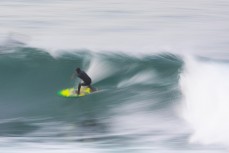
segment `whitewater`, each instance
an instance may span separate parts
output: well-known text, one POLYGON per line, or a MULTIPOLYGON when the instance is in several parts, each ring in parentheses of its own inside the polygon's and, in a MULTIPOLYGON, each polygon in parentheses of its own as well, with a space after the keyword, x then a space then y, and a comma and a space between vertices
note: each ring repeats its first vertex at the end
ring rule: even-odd
POLYGON ((9 153, 31 152, 58 153, 97 153, 120 152, 149 153, 153 152, 164 153, 191 153, 195 152, 208 153, 228 153, 229 141, 229 96, 227 92, 229 88, 229 58, 228 54, 229 42, 229 2, 225 0, 198 0, 188 1, 177 0, 173 1, 165 0, 158 1, 142 0, 108 0, 39 0, 0 0, 0 152, 9 153), (93 86, 99 89, 99 92, 77 99, 73 98, 69 99, 57 96, 56 91, 76 85, 80 80, 72 80, 71 76, 76 67, 80 67, 86 71, 92 79, 93 86))

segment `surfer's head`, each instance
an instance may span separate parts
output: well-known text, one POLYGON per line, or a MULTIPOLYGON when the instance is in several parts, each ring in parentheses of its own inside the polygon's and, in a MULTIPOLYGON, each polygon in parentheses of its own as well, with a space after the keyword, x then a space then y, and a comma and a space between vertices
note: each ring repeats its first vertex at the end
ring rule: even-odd
POLYGON ((81 72, 81 69, 80 68, 76 68, 76 72, 79 73, 81 72))

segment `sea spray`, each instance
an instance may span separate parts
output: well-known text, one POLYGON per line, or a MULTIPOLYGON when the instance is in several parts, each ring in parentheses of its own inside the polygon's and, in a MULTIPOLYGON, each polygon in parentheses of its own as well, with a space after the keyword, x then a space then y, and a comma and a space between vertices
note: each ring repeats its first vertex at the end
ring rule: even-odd
POLYGON ((180 77, 180 81, 181 91, 183 96, 182 107, 182 116, 190 125, 193 130, 190 140, 190 142, 200 143, 205 144, 228 144, 229 140, 228 128, 229 130, 229 93, 228 95, 229 87, 229 83, 228 79, 229 75, 228 62, 218 62, 211 60, 202 60, 194 58, 189 57, 185 58, 185 62, 184 71, 180 77))

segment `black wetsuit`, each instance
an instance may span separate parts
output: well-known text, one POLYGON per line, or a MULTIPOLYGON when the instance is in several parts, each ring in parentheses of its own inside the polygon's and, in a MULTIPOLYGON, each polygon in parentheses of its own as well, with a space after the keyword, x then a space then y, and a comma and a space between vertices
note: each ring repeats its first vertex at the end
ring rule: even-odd
POLYGON ((85 72, 81 70, 80 73, 77 73, 77 76, 84 81, 83 83, 79 83, 78 88, 78 93, 79 95, 80 91, 81 86, 89 86, 91 89, 91 79, 85 72))

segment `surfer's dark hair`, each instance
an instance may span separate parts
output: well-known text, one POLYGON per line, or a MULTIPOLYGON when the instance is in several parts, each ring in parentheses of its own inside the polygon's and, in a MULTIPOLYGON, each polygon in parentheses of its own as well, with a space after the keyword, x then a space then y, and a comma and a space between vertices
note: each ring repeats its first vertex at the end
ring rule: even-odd
POLYGON ((79 72, 82 70, 80 68, 76 68, 76 71, 79 72))

